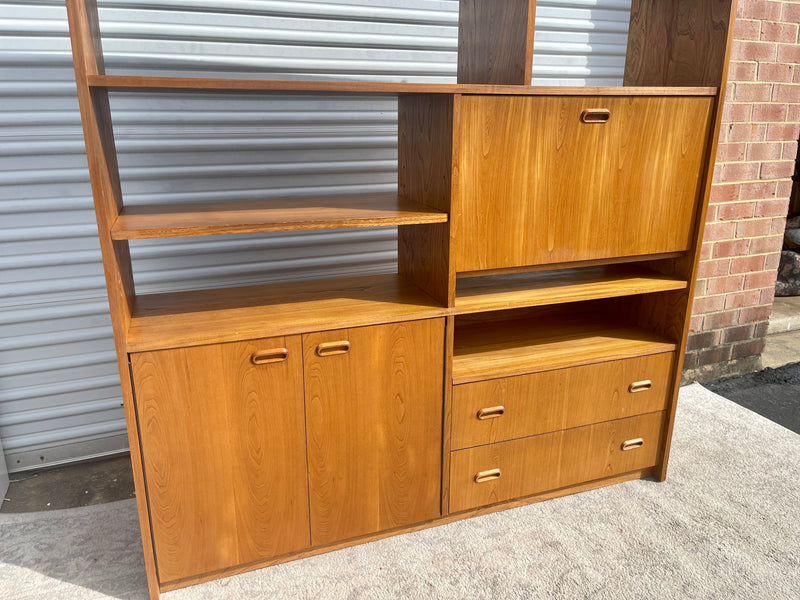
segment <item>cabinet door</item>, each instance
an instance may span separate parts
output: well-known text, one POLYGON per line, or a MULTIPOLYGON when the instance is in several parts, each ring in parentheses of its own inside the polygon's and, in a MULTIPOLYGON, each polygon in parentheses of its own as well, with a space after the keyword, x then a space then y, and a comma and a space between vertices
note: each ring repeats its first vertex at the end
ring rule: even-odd
POLYGON ((707 97, 554 97, 464 96, 461 101, 460 118, 456 127, 454 194, 452 215, 456 271, 466 271, 556 263, 688 250, 691 243, 713 98, 707 97))
POLYGON ((299 336, 132 354, 131 359, 145 475, 158 573, 162 583, 254 561, 307 547, 309 543, 301 342, 299 336))
POLYGON ((442 436, 444 319, 436 319, 303 335, 312 545, 319 545, 434 518, 440 514, 442 436))

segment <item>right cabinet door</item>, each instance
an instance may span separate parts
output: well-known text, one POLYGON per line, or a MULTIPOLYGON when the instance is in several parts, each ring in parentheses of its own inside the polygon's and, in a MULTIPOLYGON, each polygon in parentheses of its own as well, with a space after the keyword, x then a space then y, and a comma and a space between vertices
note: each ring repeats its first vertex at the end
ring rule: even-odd
POLYGON ((434 518, 440 514, 444 328, 443 318, 303 335, 311 535, 312 545, 316 546, 434 518))
POLYGON ((455 121, 453 222, 456 271, 469 271, 681 251, 690 247, 704 161, 713 98, 709 96, 462 96, 455 121))

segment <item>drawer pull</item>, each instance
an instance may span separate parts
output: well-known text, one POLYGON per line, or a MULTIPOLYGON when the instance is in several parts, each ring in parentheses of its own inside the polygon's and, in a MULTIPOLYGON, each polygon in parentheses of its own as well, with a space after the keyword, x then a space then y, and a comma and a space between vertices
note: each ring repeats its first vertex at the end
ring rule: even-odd
POLYGON ((589 124, 602 124, 608 122, 610 118, 610 111, 607 109, 585 109, 581 114, 581 122, 589 124))
POLYGON ((482 420, 497 418, 503 415, 505 410, 503 405, 499 405, 497 406, 484 408, 480 409, 477 413, 477 419, 482 420))
POLYGON ((344 354, 350 351, 351 345, 349 341, 343 340, 341 341, 320 343, 316 349, 316 354, 321 357, 333 356, 334 355, 344 354))
POLYGON ((258 351, 252 354, 251 359, 252 364, 257 365, 261 365, 280 362, 287 360, 289 352, 287 348, 277 348, 268 350, 258 351))
POLYGON ((629 392, 632 393, 642 392, 651 389, 652 385, 652 380, 643 380, 641 381, 637 381, 630 384, 629 388, 629 392))
POLYGON ((643 438, 637 438, 629 440, 622 443, 621 447, 622 451, 627 451, 636 449, 641 448, 644 444, 643 438))
POLYGON ((501 472, 499 468, 478 472, 474 477, 475 483, 480 483, 488 481, 497 479, 501 476, 501 472))

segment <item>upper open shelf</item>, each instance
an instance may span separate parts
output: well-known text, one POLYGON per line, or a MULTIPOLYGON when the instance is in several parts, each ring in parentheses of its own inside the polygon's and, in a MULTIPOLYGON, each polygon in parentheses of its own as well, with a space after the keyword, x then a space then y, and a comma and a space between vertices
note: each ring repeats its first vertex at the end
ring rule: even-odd
POLYGON ((356 93, 382 95, 417 94, 456 94, 537 95, 570 95, 587 96, 596 95, 651 96, 687 95, 712 96, 717 93, 717 87, 567 87, 508 85, 407 83, 383 82, 302 80, 278 80, 231 78, 208 78, 108 75, 89 75, 87 79, 90 87, 119 91, 180 91, 209 92, 232 91, 310 93, 356 93))
POLYGON ((413 202, 398 199, 395 195, 378 196, 327 199, 243 201, 212 203, 195 203, 125 207, 111 228, 112 238, 116 240, 268 232, 386 226, 447 222, 447 214, 413 202))

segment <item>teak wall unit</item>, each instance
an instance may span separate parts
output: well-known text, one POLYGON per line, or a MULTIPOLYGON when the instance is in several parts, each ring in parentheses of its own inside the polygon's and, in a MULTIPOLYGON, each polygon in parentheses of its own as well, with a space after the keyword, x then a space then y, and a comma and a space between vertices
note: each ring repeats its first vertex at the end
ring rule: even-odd
POLYGON ((95 0, 67 0, 77 85, 120 371, 150 594, 386 536, 634 478, 665 479, 683 355, 720 122, 735 5, 734 0, 633 0, 623 88, 531 87, 534 0, 461 0, 457 85, 143 77, 105 75, 95 0), (398 96, 398 194, 378 197, 126 207, 122 199, 108 97, 114 90, 386 94, 398 96), (398 274, 137 296, 130 262, 129 239, 373 226, 398 226, 398 274))

